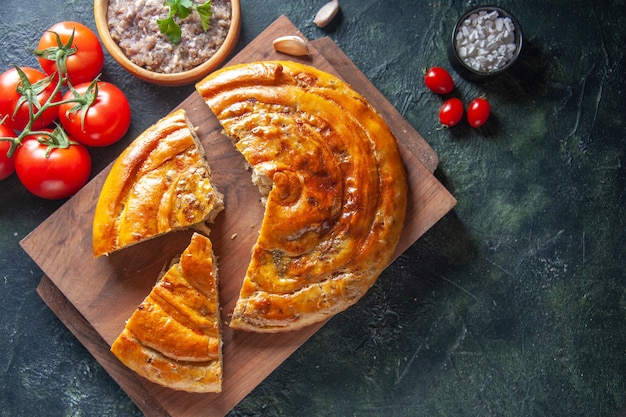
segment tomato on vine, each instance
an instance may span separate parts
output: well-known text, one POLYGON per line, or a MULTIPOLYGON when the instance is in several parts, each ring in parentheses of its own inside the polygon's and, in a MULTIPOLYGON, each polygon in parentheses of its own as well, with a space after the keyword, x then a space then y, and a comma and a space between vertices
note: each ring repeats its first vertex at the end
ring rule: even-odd
POLYGON ((455 87, 453 79, 448 71, 441 67, 432 67, 425 73, 424 81, 427 87, 433 92, 437 94, 448 94, 453 91, 454 87, 455 87))
POLYGON ((15 171, 20 181, 28 191, 39 197, 52 200, 68 198, 74 194, 87 183, 91 172, 91 157, 86 147, 73 141, 61 128, 53 131, 48 129, 38 134, 26 136, 15 152, 15 171))
POLYGON ((59 70, 57 62, 64 66, 67 76, 72 84, 77 84, 94 80, 101 73, 104 63, 104 54, 100 41, 94 32, 86 26, 78 22, 64 21, 54 25, 40 37, 36 53, 40 64, 46 74, 57 74, 59 70))
POLYGON ((67 21, 54 25, 41 36, 36 54, 44 72, 28 67, 16 67, 0 75, 0 179, 10 175, 14 171, 25 188, 37 196, 48 199, 64 199, 74 194, 87 183, 91 173, 91 159, 87 146, 105 146, 116 142, 124 136, 130 126, 130 106, 127 99, 120 89, 109 83, 98 81, 104 62, 104 54, 98 38, 90 29, 80 23, 67 21), (59 117, 60 121, 54 131, 47 127, 59 117))
POLYGON ((131 116, 131 111, 129 103, 123 92, 113 84, 99 81, 91 83, 83 83, 75 86, 73 90, 66 92, 63 98, 64 103, 59 106, 59 118, 62 126, 75 140, 87 146, 108 146, 120 140, 125 134, 130 126, 131 116))
POLYGON ((484 125, 488 119, 490 115, 491 109, 490 104, 484 97, 479 97, 470 102, 467 112, 467 118, 469 125, 474 128, 478 128, 484 125))
POLYGON ((452 127, 458 124, 462 118, 464 111, 463 104, 461 100, 457 98, 450 98, 444 102, 440 109, 439 114, 439 119, 442 124, 447 127, 452 127))
POLYGON ((50 98, 52 102, 60 100, 61 96, 51 78, 39 70, 29 67, 15 67, 0 74, 0 118, 6 117, 5 124, 15 130, 23 130, 28 124, 32 116, 34 120, 31 128, 37 130, 48 126, 58 117, 58 108, 54 106, 40 109, 50 98))
MULTIPOLYGON (((4 179, 10 176, 15 170, 15 162, 13 157, 9 155, 9 151, 11 147, 11 142, 7 140, 0 140, 0 180, 4 179)), ((15 132, 4 124, 0 124, 0 137, 10 138, 14 138, 17 136, 15 132)))

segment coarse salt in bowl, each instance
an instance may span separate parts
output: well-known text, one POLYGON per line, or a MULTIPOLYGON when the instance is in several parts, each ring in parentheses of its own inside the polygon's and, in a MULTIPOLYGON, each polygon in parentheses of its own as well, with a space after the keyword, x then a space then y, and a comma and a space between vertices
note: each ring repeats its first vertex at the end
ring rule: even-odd
POLYGON ((483 80, 500 75, 511 67, 516 61, 521 51, 523 40, 522 28, 517 20, 511 13, 497 6, 481 6, 465 12, 456 23, 448 50, 448 54, 451 62, 460 75, 470 79, 483 80))

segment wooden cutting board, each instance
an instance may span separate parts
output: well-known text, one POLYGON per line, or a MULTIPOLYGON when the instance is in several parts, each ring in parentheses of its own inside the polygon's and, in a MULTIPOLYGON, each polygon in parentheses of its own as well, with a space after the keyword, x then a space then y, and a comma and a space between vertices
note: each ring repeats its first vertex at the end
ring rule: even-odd
MULTIPOLYGON (((20 242, 22 246, 45 273, 37 291, 51 309, 95 357, 147 416, 223 416, 230 410, 324 324, 318 324, 299 331, 282 334, 258 334, 231 330, 228 326, 223 326, 224 352, 224 386, 221 394, 192 394, 175 391, 147 382, 122 365, 108 350, 135 308, 149 292, 162 269, 186 247, 191 232, 181 232, 141 244, 107 257, 93 259, 91 226, 94 208, 110 167, 99 174, 77 194, 20 242)), ((456 200, 432 175, 439 161, 435 152, 330 39, 324 38, 310 42, 311 58, 298 59, 274 52, 271 41, 277 37, 290 34, 303 36, 284 15, 278 19, 229 62, 234 63, 257 60, 288 59, 304 62, 342 77, 369 100, 386 119, 398 140, 408 175, 409 201, 405 227, 396 258, 456 205, 456 200)), ((219 124, 199 95, 195 92, 177 107, 185 109, 198 131, 219 188, 225 195, 226 209, 216 220, 210 235, 219 261, 222 314, 226 322, 233 309, 263 214, 259 191, 252 183, 242 157, 222 134, 219 124)))

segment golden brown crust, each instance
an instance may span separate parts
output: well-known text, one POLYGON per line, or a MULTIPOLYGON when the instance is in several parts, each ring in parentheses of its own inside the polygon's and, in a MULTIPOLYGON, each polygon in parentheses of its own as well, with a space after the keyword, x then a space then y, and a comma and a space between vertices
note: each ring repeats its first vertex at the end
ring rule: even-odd
POLYGON ((145 347, 130 333, 124 330, 115 343, 116 356, 124 358, 125 365, 134 370, 142 376, 155 383, 176 390, 191 392, 221 392, 222 367, 215 361, 205 363, 174 361, 157 351, 145 347))
POLYGON ((285 61, 268 61, 237 65, 214 72, 195 86, 258 177, 268 179, 273 185, 267 196, 264 219, 230 324, 233 328, 266 332, 293 330, 325 319, 353 304, 364 295, 390 261, 402 232, 407 200, 405 171, 395 138, 380 115, 351 87, 336 77, 306 65, 285 61))
POLYGON ((159 281, 129 319, 123 331, 113 344, 111 350, 121 362, 140 375, 156 383, 174 389, 192 392, 220 392, 222 380, 222 358, 217 279, 217 269, 214 263, 211 241, 206 237, 194 232, 190 243, 181 256, 180 261, 169 269, 159 281))
POLYGON ((210 169, 205 159, 203 149, 196 136, 193 128, 187 119, 184 110, 177 110, 160 120, 141 134, 123 152, 113 165, 104 184, 96 207, 93 226, 93 244, 95 256, 103 255, 177 229, 185 228, 213 220, 223 208, 223 197, 212 182, 210 169))

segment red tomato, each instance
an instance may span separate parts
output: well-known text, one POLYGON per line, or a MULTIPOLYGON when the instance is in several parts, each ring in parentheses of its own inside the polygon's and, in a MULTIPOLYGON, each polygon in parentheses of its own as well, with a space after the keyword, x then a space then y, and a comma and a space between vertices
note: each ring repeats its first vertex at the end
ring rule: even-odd
MULTIPOLYGON (((94 90, 90 88, 90 82, 76 85, 75 90, 88 101, 84 108, 74 103, 67 103, 59 106, 59 115, 60 121, 65 130, 77 141, 87 146, 107 146, 119 141, 127 131, 130 125, 131 117, 131 111, 129 103, 123 92, 113 84, 102 82, 97 82, 97 96, 94 97, 94 90), (81 121, 83 111, 87 112, 81 121)), ((73 98, 73 93, 69 91, 64 95, 63 100, 69 100, 73 98)))
MULTIPOLYGON (((0 180, 4 179, 10 176, 15 170, 15 164, 13 156, 9 157, 8 154, 11 146, 11 142, 7 140, 0 140, 0 180)), ((15 132, 11 129, 3 124, 0 124, 0 137, 10 137, 12 138, 16 137, 15 132)))
POLYGON ((427 87, 433 92, 439 94, 447 94, 453 91, 455 85, 453 80, 451 76, 448 71, 443 68, 439 67, 433 67, 428 70, 425 76, 424 81, 427 87))
MULTIPOLYGON (((16 90, 23 85, 16 69, 12 68, 0 74, 0 119, 6 116, 5 125, 15 130, 24 130, 30 119, 29 107, 27 102, 18 103, 23 96, 16 90), (14 110, 18 108, 17 112, 14 110)), ((41 106, 49 99, 54 92, 55 86, 53 82, 45 86, 46 82, 41 80, 46 79, 46 75, 39 70, 28 67, 21 67, 27 78, 36 90, 41 90, 36 96, 37 101, 41 106)), ((46 109, 34 122, 32 128, 36 130, 44 128, 51 124, 58 117, 58 109, 55 105, 46 109)), ((57 101, 61 99, 61 94, 57 93, 52 101, 57 101)), ((34 107, 33 111, 38 112, 34 107)))
POLYGON ((490 104, 486 99, 481 97, 473 100, 470 104, 467 111, 467 118, 468 122, 473 128, 477 128, 483 126, 489 118, 490 114, 490 104))
POLYGON ((66 66, 69 80, 73 84, 92 81, 102 70, 104 62, 104 54, 100 41, 93 31, 86 26, 77 22, 65 21, 54 25, 41 36, 37 49, 39 63, 46 74, 51 74, 57 72, 56 53, 55 48, 59 48, 57 33, 63 45, 67 44, 74 31, 74 39, 69 47, 76 48, 76 52, 66 56, 66 66), (51 51, 42 56, 41 53, 47 50, 51 51))
POLYGON ((452 127, 459 123, 463 116, 464 110, 463 105, 460 99, 456 98, 452 98, 445 101, 441 107, 439 113, 439 119, 441 123, 447 127, 452 127))
POLYGON ((55 200, 70 197, 86 184, 91 172, 91 159, 87 148, 77 143, 71 143, 67 148, 54 148, 49 150, 47 145, 39 142, 38 136, 27 136, 15 153, 15 167, 18 178, 28 191, 42 198, 55 200))

